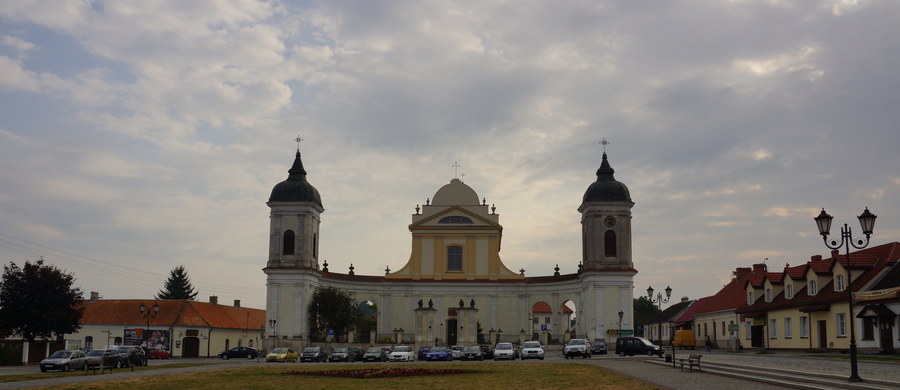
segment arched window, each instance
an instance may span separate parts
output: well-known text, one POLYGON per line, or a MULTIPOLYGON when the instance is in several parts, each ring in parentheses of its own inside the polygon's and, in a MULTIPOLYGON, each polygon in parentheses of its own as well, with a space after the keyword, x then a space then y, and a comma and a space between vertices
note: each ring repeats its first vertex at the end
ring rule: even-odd
POLYGON ((93 349, 93 337, 91 336, 86 336, 85 339, 85 348, 88 349, 93 349))
POLYGON ((227 339, 225 341, 225 349, 226 351, 230 349, 230 341, 231 340, 227 339))
POLYGON ((294 255, 295 239, 295 233, 291 230, 286 230, 283 235, 283 248, 282 255, 294 255))
POLYGON ((459 223, 472 224, 473 222, 470 218, 462 216, 449 216, 441 218, 438 222, 439 223, 459 223))
POLYGON ((447 271, 462 271, 462 246, 449 246, 447 249, 447 271))
POLYGON ((604 238, 605 256, 608 257, 617 257, 616 239, 616 235, 614 231, 609 230, 604 234, 604 238))

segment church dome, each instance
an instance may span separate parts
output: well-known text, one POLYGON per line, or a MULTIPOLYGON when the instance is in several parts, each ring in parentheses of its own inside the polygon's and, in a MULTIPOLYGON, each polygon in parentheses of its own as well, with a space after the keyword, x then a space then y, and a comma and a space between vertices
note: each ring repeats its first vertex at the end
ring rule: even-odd
POLYGON ((480 205, 479 200, 476 192, 470 187, 459 180, 459 179, 453 178, 450 183, 443 186, 435 193, 431 203, 433 205, 444 205, 448 206, 455 205, 480 205))
POLYGON ((631 202, 630 193, 626 185, 614 179, 614 170, 608 162, 606 154, 604 152, 601 166, 597 171, 597 180, 589 186, 583 197, 583 202, 631 202))
POLYGON ((321 199, 318 192, 306 179, 307 173, 303 167, 299 150, 296 154, 294 163, 289 172, 289 177, 284 181, 276 185, 273 189, 268 202, 310 202, 315 203, 322 207, 321 199))

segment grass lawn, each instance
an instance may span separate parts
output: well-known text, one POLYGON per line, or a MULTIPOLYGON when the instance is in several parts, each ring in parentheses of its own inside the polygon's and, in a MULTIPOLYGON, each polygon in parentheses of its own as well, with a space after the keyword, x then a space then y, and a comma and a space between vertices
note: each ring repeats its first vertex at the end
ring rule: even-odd
MULTIPOLYGON (((5 382, 11 382, 50 378, 72 376, 82 376, 86 374, 82 371, 72 371, 68 372, 52 371, 44 373, 39 372, 39 368, 35 366, 35 374, 13 375, 0 375, 0 383, 5 382)), ((135 367, 135 371, 153 370, 167 368, 173 368, 212 365, 216 363, 178 363, 156 366, 151 366, 135 367)), ((130 371, 130 368, 118 368, 113 372, 119 372, 130 371)))
POLYGON ((130 390, 147 389, 214 389, 218 390, 237 389, 283 389, 287 388, 318 389, 402 389, 406 390, 423 389, 504 389, 654 389, 658 388, 591 365, 562 363, 554 364, 517 363, 476 365, 450 363, 446 364, 417 364, 391 365, 387 367, 446 369, 475 369, 477 373, 407 377, 361 379, 309 376, 303 375, 287 375, 292 371, 315 371, 372 367, 386 367, 382 365, 336 364, 308 366, 300 365, 236 368, 109 381, 52 387, 56 389, 119 389, 126 388, 130 390))

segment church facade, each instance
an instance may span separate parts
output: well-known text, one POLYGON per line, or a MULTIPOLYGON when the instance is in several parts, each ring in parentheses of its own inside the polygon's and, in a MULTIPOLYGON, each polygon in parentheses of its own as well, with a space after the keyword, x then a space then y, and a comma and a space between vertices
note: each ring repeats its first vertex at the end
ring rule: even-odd
POLYGON ((376 308, 376 323, 371 342, 389 341, 421 345, 446 344, 475 345, 478 341, 478 327, 488 342, 538 339, 545 343, 551 340, 563 341, 571 337, 606 340, 609 329, 632 329, 633 277, 637 272, 632 263, 631 229, 633 204, 627 187, 616 179, 605 152, 594 181, 589 186, 578 209, 582 229, 582 254, 577 273, 528 277, 507 267, 500 258, 502 231, 499 215, 470 187, 458 179, 453 179, 441 188, 410 217, 411 254, 405 266, 395 271, 386 270, 385 275, 355 275, 351 269, 347 274, 328 271, 327 263, 319 263, 319 229, 324 209, 319 192, 308 182, 299 149, 287 179, 274 187, 267 204, 270 208, 270 237, 268 260, 264 271, 267 276, 267 335, 298 347, 308 345, 310 338, 307 309, 316 287, 328 286, 347 290, 359 302, 376 308))

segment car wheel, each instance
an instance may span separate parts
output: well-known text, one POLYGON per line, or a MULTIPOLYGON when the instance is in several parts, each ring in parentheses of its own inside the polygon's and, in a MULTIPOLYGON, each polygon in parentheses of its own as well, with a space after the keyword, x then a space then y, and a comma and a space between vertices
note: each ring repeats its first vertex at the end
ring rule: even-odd
POLYGON ((46 368, 42 367, 41 366, 40 370, 43 374, 44 373, 48 370, 46 368))
POLYGON ((246 358, 249 359, 253 359, 253 358, 252 354, 247 354, 246 358))
POLYGON ((65 366, 64 364, 62 371, 64 372, 68 372, 70 371, 70 367, 67 363, 65 366))
POLYGON ((538 359, 543 360, 544 360, 544 357, 541 357, 538 359))
POLYGON ((653 356, 654 354, 652 350, 651 350, 647 352, 647 356, 653 356))
POLYGON ((222 358, 224 360, 229 360, 229 356, 226 354, 227 355, 223 355, 222 358))

